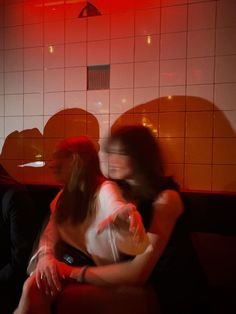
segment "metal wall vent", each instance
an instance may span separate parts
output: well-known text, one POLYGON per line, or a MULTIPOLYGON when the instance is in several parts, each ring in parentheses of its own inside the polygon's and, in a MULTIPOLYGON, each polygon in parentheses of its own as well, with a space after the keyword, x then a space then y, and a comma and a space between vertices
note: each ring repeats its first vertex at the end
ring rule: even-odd
POLYGON ((94 5, 89 2, 86 2, 85 6, 83 8, 80 13, 79 12, 78 18, 88 17, 101 15, 101 13, 94 5))
POLYGON ((87 69, 87 90, 94 90, 109 89, 110 87, 110 65, 98 65, 94 66, 88 66, 87 69))

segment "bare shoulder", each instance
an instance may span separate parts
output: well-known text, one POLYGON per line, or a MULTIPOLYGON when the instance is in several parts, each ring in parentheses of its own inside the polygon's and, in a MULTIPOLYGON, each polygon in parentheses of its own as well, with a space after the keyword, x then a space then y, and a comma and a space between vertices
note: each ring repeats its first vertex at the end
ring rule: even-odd
POLYGON ((165 211, 166 213, 168 212, 174 215, 178 216, 182 213, 184 209, 183 207, 183 203, 179 193, 177 191, 169 189, 166 189, 159 194, 155 201, 154 206, 155 211, 160 212, 165 211))

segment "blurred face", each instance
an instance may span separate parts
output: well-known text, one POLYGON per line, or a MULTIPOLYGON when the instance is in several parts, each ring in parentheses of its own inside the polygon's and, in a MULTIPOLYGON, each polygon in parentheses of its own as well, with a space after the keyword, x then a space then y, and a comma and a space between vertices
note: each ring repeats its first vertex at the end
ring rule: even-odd
POLYGON ((73 154, 67 155, 64 152, 60 151, 55 151, 53 155, 53 159, 50 164, 50 167, 56 179, 60 182, 64 184, 66 184, 68 181, 70 177, 72 169, 73 164, 74 156, 73 154))
POLYGON ((133 164, 131 158, 126 154, 125 154, 121 144, 118 142, 114 142, 109 145, 108 154, 108 167, 109 177, 112 179, 121 180, 125 180, 132 179, 133 171, 133 164))

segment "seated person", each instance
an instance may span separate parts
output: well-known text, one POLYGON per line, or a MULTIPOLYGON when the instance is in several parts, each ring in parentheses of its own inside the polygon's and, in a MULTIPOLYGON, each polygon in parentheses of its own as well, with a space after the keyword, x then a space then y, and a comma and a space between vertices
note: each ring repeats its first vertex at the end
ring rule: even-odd
POLYGON ((9 175, 4 168, 0 164, 0 252, 1 256, 0 261, 0 314, 10 314, 16 306, 19 300, 23 284, 27 275, 26 270, 34 241, 37 233, 38 221, 35 209, 32 201, 24 187, 13 179, 9 175))
POLYGON ((144 251, 149 243, 146 237, 141 217, 134 204, 124 200, 118 187, 115 183, 106 179, 101 173, 98 154, 92 142, 85 135, 66 139, 59 143, 56 149, 51 167, 55 175, 63 186, 61 190, 51 204, 51 216, 47 225, 40 238, 39 248, 29 264, 30 277, 26 280, 19 305, 14 313, 50 313, 53 302, 66 283, 73 280, 63 273, 64 267, 68 266, 77 272, 75 282, 82 282, 88 266, 94 266, 111 264, 132 258, 130 256, 144 251), (125 239, 120 238, 117 244, 116 236, 120 229, 124 230, 126 234, 125 239), (99 226, 104 221, 110 221, 105 225, 99 226), (123 245, 129 238, 129 246, 123 245))

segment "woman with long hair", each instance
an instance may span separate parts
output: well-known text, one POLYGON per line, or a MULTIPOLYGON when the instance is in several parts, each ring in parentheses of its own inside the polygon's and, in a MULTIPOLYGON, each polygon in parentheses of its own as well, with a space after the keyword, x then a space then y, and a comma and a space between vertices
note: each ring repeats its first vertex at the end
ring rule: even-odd
MULTIPOLYGON (((141 218, 133 203, 127 203, 122 196, 119 188, 115 183, 105 178, 101 172, 97 150, 91 140, 84 135, 63 140, 56 148, 51 165, 54 174, 63 185, 61 190, 51 204, 51 216, 40 238, 38 249, 29 264, 28 271, 32 274, 25 282, 20 302, 15 313, 51 313, 51 305, 66 283, 72 280, 83 283, 88 266, 106 265, 130 259, 129 253, 136 254, 135 249, 141 249, 138 244, 145 234, 141 218), (120 241, 121 247, 116 243, 116 236, 119 232, 117 227, 123 224, 123 229, 129 237, 133 251, 122 252, 122 240, 120 241), (103 220, 111 222, 101 229, 100 224, 103 220)), ((97 276, 98 284, 104 284, 104 279, 97 276)))

